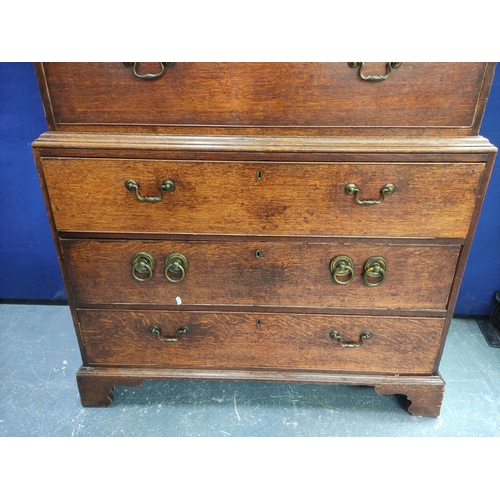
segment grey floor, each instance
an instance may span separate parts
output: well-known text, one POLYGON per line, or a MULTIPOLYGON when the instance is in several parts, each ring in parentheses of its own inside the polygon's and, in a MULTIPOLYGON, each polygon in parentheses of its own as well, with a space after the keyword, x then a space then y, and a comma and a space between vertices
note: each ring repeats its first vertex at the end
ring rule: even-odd
POLYGON ((413 417, 404 410, 400 396, 379 396, 369 387, 202 381, 148 381, 141 387, 117 387, 114 392, 114 401, 108 409, 83 408, 80 403, 75 377, 81 361, 68 306, 0 304, 0 435, 16 437, 27 436, 156 436, 170 437, 185 436, 243 436, 372 437, 500 436, 500 349, 488 345, 475 321, 471 319, 453 319, 440 369, 447 384, 441 414, 438 418, 413 417))

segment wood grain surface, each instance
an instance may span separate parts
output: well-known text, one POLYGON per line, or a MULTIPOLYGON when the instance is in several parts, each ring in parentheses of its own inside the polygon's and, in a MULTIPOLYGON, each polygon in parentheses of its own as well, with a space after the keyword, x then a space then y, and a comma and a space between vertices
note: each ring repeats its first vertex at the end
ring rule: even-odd
MULTIPOLYGON (((336 308, 348 311, 358 309, 377 309, 385 311, 408 310, 424 310, 445 313, 450 288, 461 246, 392 244, 366 240, 339 243, 275 242, 265 240, 237 241, 222 238, 216 242, 192 241, 123 241, 62 239, 62 248, 74 300, 78 304, 108 304, 177 305, 179 299, 184 306, 214 305, 219 306, 242 306, 336 308), (382 255, 388 263, 386 279, 381 285, 373 287, 366 286, 363 278, 364 266, 367 258, 382 255), (329 265, 333 258, 342 255, 350 256, 354 263, 354 279, 348 284, 338 285, 331 276, 329 265), (174 251, 183 254, 188 260, 189 265, 182 283, 170 283, 165 276, 165 258, 174 251), (152 277, 148 282, 137 281, 132 275, 131 258, 138 252, 147 252, 155 258, 155 266, 152 277)), ((140 274, 142 280, 149 276, 140 274)), ((175 280, 180 276, 172 275, 175 280)))
MULTIPOLYGON (((490 87, 494 65, 485 63, 404 63, 385 81, 373 82, 361 80, 358 68, 350 68, 346 62, 300 63, 177 63, 156 80, 142 80, 134 76, 132 70, 120 63, 102 63, 41 63, 37 65, 37 73, 48 120, 53 129, 105 125, 108 131, 119 130, 125 125, 137 127, 193 127, 204 127, 207 134, 217 127, 241 129, 247 127, 287 131, 291 129, 295 133, 306 132, 308 128, 319 130, 336 128, 337 133, 369 135, 370 128, 387 135, 415 133, 414 128, 438 135, 441 130, 455 128, 455 135, 471 134, 482 116, 485 100, 482 96, 490 87)), ((385 75, 387 63, 371 63, 365 64, 364 75, 385 75)), ((158 73, 159 63, 139 63, 138 73, 158 73)))
POLYGON ((57 231, 95 231, 100 232, 292 235, 463 238, 467 236, 484 164, 397 163, 297 163, 235 162, 178 162, 146 160, 82 159, 53 159, 41 160, 57 231), (139 183, 141 196, 160 196, 159 188, 166 178, 175 182, 175 190, 166 194, 160 203, 139 202, 134 192, 125 189, 125 181, 132 179, 139 183), (360 188, 360 200, 378 200, 384 184, 393 183, 397 190, 380 205, 362 206, 344 191, 347 183, 354 183, 360 188))
POLYGON ((440 341, 444 322, 443 318, 411 318, 299 314, 179 312, 80 309, 78 313, 85 350, 89 366, 148 367, 242 369, 269 369, 337 371, 395 374, 432 374, 435 353, 440 341), (374 335, 359 348, 345 348, 329 336, 332 329, 340 332, 343 343, 358 343, 361 334, 368 330, 374 335), (182 335, 177 342, 162 342, 149 330, 151 325, 158 325, 164 337, 174 337, 181 326, 189 326, 189 332, 182 335))

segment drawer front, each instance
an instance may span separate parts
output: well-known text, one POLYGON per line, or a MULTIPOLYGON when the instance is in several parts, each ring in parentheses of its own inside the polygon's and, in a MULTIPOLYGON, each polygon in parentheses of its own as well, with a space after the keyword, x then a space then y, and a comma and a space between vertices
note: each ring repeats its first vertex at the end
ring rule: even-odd
POLYGON ((484 164, 400 163, 394 164, 372 163, 346 163, 188 162, 149 160, 83 159, 50 159, 41 160, 56 226, 59 231, 213 234, 309 235, 465 238, 468 232, 484 164), (395 185, 394 193, 386 195, 383 188, 389 184, 395 185), (355 185, 359 191, 348 191, 348 185, 355 185), (369 205, 357 202, 376 201, 381 203, 369 205), (154 202, 143 200, 152 197, 162 201, 154 202), (126 181, 136 181, 136 188, 126 181))
MULTIPOLYGON (((133 68, 118 63, 43 63, 38 72, 47 115, 57 129, 88 124, 109 126, 118 129, 125 123, 135 127, 160 125, 180 127, 184 126, 251 127, 259 127, 264 134, 266 127, 288 127, 296 133, 306 127, 349 129, 343 133, 365 135, 367 127, 393 128, 390 133, 415 134, 414 127, 431 128, 434 136, 447 128, 455 128, 458 136, 471 128, 477 118, 481 116, 485 98, 480 97, 488 67, 486 63, 404 63, 384 81, 365 81, 360 76, 360 67, 352 68, 346 63, 178 63, 165 69, 159 78, 147 80, 134 76, 133 68)), ((366 63, 362 71, 363 76, 383 75, 387 73, 387 63, 366 63)), ((160 63, 139 63, 135 71, 140 74, 161 72, 160 63)))
POLYGON ((445 312, 460 248, 456 246, 379 244, 375 242, 327 243, 249 241, 220 241, 216 242, 75 240, 62 239, 62 248, 74 299, 79 304, 99 304, 188 305, 295 307, 314 308, 319 307, 344 309, 423 310, 445 312), (380 270, 374 269, 377 262, 387 268, 380 270), (382 257, 385 261, 376 258, 372 264, 365 265, 373 257, 382 257))
POLYGON ((341 371, 397 374, 431 374, 439 345, 445 319, 416 318, 375 318, 367 316, 346 317, 334 315, 179 312, 104 310, 91 310, 79 309, 78 314, 87 361, 90 366, 129 366, 182 368, 255 369, 271 369, 341 371), (371 332, 371 338, 360 338, 364 332, 371 332), (351 347, 362 342, 361 347, 351 347), (330 332, 337 332, 338 338, 330 332))

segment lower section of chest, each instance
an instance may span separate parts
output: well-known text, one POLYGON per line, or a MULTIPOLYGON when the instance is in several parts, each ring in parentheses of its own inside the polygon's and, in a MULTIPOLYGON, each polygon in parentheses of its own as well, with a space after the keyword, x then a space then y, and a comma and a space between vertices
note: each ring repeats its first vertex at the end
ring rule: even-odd
POLYGON ((412 415, 438 416, 445 386, 437 370, 493 158, 484 140, 468 143, 393 141, 390 148, 385 140, 331 140, 331 151, 311 152, 313 141, 301 141, 292 153, 290 143, 274 139, 257 153, 242 138, 219 143, 228 150, 212 152, 193 138, 149 138, 157 147, 149 147, 144 137, 70 137, 37 150, 37 162, 84 363, 77 376, 83 406, 107 406, 111 401, 111 392, 116 385, 139 385, 145 380, 178 378, 367 385, 382 394, 405 394, 410 401, 412 415), (182 143, 182 151, 167 151, 169 139, 175 149, 182 143))

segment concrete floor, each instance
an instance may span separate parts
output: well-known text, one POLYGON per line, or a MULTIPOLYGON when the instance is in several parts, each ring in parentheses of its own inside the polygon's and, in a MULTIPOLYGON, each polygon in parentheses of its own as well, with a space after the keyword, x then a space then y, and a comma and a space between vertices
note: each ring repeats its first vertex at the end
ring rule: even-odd
POLYGON ((440 370, 447 384, 441 414, 438 418, 414 418, 404 410, 399 396, 378 396, 371 387, 366 387, 206 381, 148 381, 141 387, 117 387, 114 392, 114 401, 108 409, 83 408, 80 403, 75 377, 81 361, 68 306, 0 304, 0 436, 96 436, 141 436, 145 437, 214 436, 365 437, 500 436, 500 349, 489 347, 475 321, 470 319, 453 319, 440 370))

